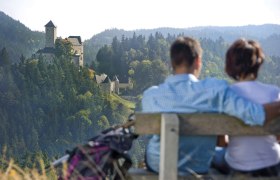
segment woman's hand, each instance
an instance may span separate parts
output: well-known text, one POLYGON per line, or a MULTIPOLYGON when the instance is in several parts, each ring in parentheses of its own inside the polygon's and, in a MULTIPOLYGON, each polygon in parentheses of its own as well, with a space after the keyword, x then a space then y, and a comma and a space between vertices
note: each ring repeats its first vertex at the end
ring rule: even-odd
POLYGON ((217 146, 222 147, 227 147, 227 146, 229 142, 229 140, 228 135, 219 135, 217 139, 217 146))

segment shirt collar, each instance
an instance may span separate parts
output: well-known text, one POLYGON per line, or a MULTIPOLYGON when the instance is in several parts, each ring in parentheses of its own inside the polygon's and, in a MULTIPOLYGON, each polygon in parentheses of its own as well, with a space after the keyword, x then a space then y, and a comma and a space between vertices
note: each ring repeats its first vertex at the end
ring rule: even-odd
POLYGON ((200 81, 192 74, 175 74, 177 75, 172 75, 168 77, 166 77, 168 78, 164 81, 168 83, 168 82, 172 82, 187 81, 191 81, 195 82, 200 81))

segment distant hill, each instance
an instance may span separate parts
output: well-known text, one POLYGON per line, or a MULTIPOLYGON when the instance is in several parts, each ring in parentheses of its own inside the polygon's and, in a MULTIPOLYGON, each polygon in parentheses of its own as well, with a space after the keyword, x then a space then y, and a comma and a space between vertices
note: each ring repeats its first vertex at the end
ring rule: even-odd
POLYGON ((265 52, 265 54, 272 56, 276 56, 280 57, 280 32, 277 34, 270 35, 269 37, 268 37, 264 39, 260 40, 260 42, 265 52))
POLYGON ((25 57, 29 57, 40 48, 43 47, 45 39, 44 33, 35 31, 31 31, 31 30, 20 22, 15 20, 4 13, 0 11, 0 49, 4 48, 5 46, 7 50, 12 61, 18 61, 22 53, 25 57))
POLYGON ((280 56, 280 25, 268 24, 263 25, 253 25, 233 27, 216 27, 212 26, 204 27, 197 27, 184 29, 176 28, 165 28, 147 29, 143 29, 131 31, 127 31, 120 29, 114 29, 106 30, 94 36, 90 39, 84 42, 84 46, 85 62, 89 63, 94 60, 99 48, 106 44, 110 44, 115 36, 120 40, 124 34, 125 37, 132 37, 134 32, 138 35, 143 35, 147 38, 150 34, 154 34, 158 32, 162 33, 165 37, 169 34, 174 35, 183 34, 188 36, 192 36, 196 38, 209 38, 214 40, 222 37, 226 42, 230 43, 238 38, 242 37, 250 39, 254 39, 260 41, 267 55, 273 56, 280 56))
MULTIPOLYGON (((217 39, 221 37, 228 43, 230 43, 236 39, 242 37, 254 39, 258 40, 262 45, 267 55, 272 56, 280 56, 280 25, 268 24, 263 25, 253 25, 234 27, 220 27, 212 26, 188 28, 184 29, 182 28, 165 28, 147 29, 143 29, 128 31, 120 29, 112 29, 106 30, 94 36, 88 40, 85 40, 84 45, 84 55, 85 63, 89 64, 94 60, 99 49, 106 44, 110 44, 115 36, 120 40, 123 36, 128 38, 133 36, 134 31, 138 35, 144 35, 147 41, 149 35, 159 32, 166 37, 169 34, 174 35, 182 34, 195 37, 196 38, 209 38, 213 40, 217 39)), ((10 57, 14 62, 19 60, 20 55, 22 54, 26 57, 30 57, 36 51, 44 46, 45 39, 43 32, 33 31, 20 22, 12 18, 0 11, 0 50, 4 47, 6 47, 10 57)))

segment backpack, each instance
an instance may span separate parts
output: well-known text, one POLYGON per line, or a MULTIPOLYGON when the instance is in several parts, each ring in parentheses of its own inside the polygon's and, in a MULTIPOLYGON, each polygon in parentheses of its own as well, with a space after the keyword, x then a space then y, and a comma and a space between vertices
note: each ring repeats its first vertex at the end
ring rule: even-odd
POLYGON ((132 162, 130 157, 128 154, 128 150, 130 150, 132 146, 133 140, 138 137, 132 132, 130 127, 133 122, 129 122, 122 126, 107 129, 97 136, 91 139, 84 145, 80 145, 75 148, 71 151, 65 156, 53 163, 54 166, 64 161, 67 165, 59 179, 63 179, 68 180, 68 179, 91 180, 101 180, 106 179, 119 180, 123 180, 127 179, 127 175, 128 169, 132 166, 132 162))

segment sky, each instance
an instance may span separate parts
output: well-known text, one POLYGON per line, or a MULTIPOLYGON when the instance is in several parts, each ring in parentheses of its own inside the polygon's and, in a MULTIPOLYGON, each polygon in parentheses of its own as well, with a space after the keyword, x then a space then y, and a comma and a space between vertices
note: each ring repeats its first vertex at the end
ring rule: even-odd
POLYGON ((44 31, 44 25, 51 19, 57 27, 57 31, 58 36, 65 37, 72 35, 80 35, 84 39, 88 39, 94 35, 108 29, 115 28, 128 30, 143 29, 148 29, 162 27, 167 27, 184 28, 200 26, 239 26, 251 24, 257 25, 270 23, 275 24, 280 24, 280 0, 0 0, 0 10, 15 19, 20 21, 32 30, 44 31))

